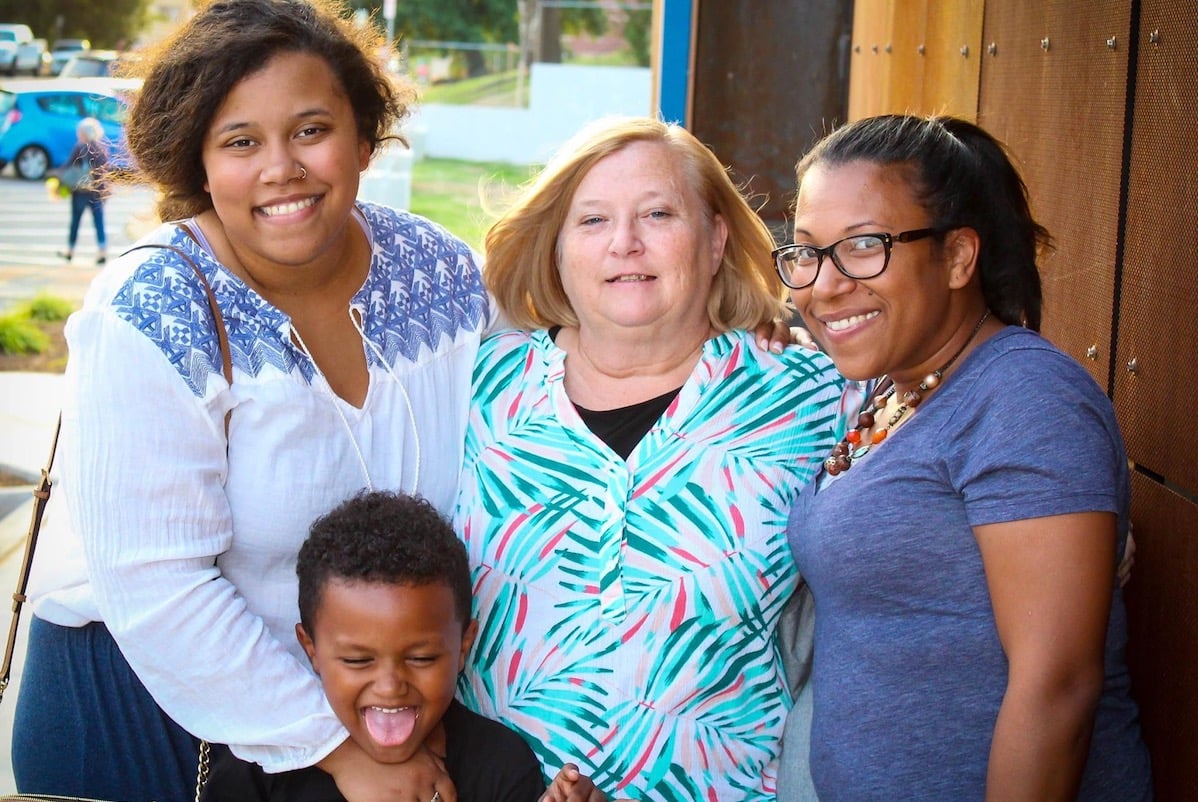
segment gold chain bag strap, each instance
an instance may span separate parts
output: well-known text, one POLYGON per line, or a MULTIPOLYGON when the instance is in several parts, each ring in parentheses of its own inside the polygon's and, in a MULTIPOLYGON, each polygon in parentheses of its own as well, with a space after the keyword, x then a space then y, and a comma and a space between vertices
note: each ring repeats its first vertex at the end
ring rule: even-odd
MULTIPOLYGON (((27 600, 26 591, 34 554, 46 505, 49 499, 52 483, 50 477, 61 427, 61 412, 55 426, 50 452, 39 482, 33 491, 34 503, 25 542, 24 553, 13 598, 13 612, 3 662, 0 666, 0 702, 9 683, 21 611, 27 600)), ((229 385, 233 384, 232 357, 222 313, 210 284, 201 269, 186 252, 174 245, 160 244, 146 244, 130 248, 126 253, 141 249, 160 248, 172 251, 190 266, 205 292, 207 302, 215 324, 224 377, 229 385)), ((195 802, 200 802, 201 792, 208 775, 209 743, 201 740, 198 760, 195 802)), ((0 802, 64 802, 80 798, 43 795, 18 795, 0 796, 0 802)), ((227 445, 231 411, 226 413, 224 424, 227 445)), ((179 225, 194 241, 198 239, 186 224, 179 225)))

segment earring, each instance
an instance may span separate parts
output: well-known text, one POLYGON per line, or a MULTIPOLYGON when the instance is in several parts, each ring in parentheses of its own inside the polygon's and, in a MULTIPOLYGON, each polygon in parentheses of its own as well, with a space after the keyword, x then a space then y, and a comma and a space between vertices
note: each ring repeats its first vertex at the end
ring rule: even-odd
POLYGON ((306 179, 307 171, 305 167, 301 164, 299 164, 299 176, 300 180, 306 179))

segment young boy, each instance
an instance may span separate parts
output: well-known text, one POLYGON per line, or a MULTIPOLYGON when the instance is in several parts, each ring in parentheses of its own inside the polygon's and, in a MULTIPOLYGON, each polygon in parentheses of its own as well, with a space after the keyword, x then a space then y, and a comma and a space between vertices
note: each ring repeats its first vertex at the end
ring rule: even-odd
MULTIPOLYGON (((322 684, 330 704, 356 744, 380 763, 406 762, 423 747, 441 757, 461 802, 530 802, 540 799, 606 802, 606 797, 572 766, 563 767, 547 792, 534 754, 518 734, 499 723, 474 714, 454 699, 457 680, 478 628, 471 616, 472 592, 466 550, 444 518, 425 500, 401 494, 363 491, 315 522, 297 558, 300 621, 296 634, 322 684)), ((237 759, 227 748, 214 746, 204 798, 208 802, 251 800, 266 802, 332 802, 343 799, 331 776, 316 767, 268 775, 258 765, 237 759)))

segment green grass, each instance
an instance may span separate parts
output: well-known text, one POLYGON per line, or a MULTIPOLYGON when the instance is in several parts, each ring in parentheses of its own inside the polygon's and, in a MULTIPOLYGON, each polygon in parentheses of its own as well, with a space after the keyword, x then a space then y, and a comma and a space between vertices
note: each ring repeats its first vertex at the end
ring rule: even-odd
POLYGON ((46 351, 50 344, 50 337, 43 331, 25 313, 16 313, 0 317, 0 353, 13 354, 37 354, 46 351))
POLYGON ((426 158, 413 164, 411 211, 439 223, 481 252, 485 231, 503 209, 505 196, 532 176, 535 169, 527 166, 426 158))
POLYGON ((21 306, 20 313, 26 315, 30 320, 50 322, 65 320, 75 309, 71 302, 63 298, 45 293, 39 293, 21 306))
MULTIPOLYGON (((518 73, 514 70, 460 80, 438 83, 421 89, 420 103, 430 103, 464 105, 517 106, 518 73)), ((524 87, 524 96, 520 105, 528 105, 528 85, 526 80, 524 87)))

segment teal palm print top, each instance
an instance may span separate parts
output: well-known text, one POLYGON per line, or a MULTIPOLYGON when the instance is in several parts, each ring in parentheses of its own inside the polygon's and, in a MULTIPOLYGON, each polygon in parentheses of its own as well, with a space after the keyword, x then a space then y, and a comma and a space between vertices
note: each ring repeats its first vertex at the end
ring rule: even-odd
POLYGON ((791 501, 843 433, 842 380, 824 355, 791 347, 782 356, 760 351, 747 332, 730 332, 709 340, 690 379, 625 462, 587 429, 564 391, 565 354, 542 332, 503 332, 484 342, 476 365, 462 479, 455 521, 469 549, 480 629, 460 689, 467 705, 518 730, 536 751, 548 780, 566 762, 576 762, 610 797, 665 800, 727 800, 773 798, 780 739, 790 702, 774 637, 776 621, 798 578, 784 533, 791 501))

